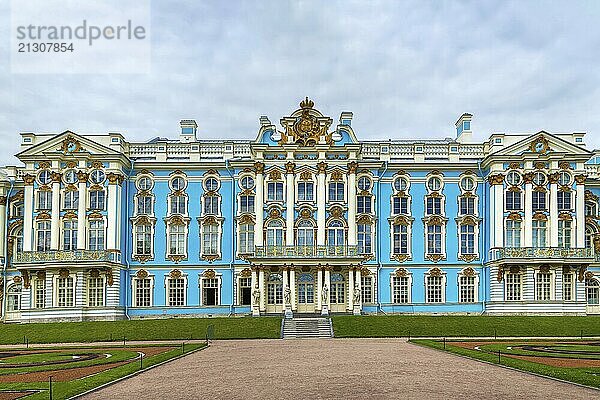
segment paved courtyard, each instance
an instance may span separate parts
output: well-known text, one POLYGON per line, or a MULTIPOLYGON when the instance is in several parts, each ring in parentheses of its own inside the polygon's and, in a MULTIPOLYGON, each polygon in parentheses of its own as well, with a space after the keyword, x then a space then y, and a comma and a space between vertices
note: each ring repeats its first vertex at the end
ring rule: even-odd
POLYGON ((585 399, 600 398, 600 392, 490 365, 410 344, 400 339, 327 339, 321 340, 273 340, 217 341, 208 349, 195 353, 116 384, 87 396, 86 399, 122 399, 129 398, 162 399, 295 399, 301 398, 314 399, 439 399, 458 398, 481 399, 585 399))

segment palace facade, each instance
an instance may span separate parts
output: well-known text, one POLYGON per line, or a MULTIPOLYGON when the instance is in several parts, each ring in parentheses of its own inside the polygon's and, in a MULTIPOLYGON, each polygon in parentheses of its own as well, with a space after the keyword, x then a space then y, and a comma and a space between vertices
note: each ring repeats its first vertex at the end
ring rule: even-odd
POLYGON ((0 179, 0 234, 2 317, 5 322, 20 322, 256 314, 282 314, 286 309, 296 314, 353 313, 598 314, 600 282, 599 165, 600 153, 585 149, 584 133, 494 133, 483 143, 472 142, 471 114, 464 114, 457 120, 455 139, 359 141, 352 127, 352 113, 343 111, 337 123, 317 110, 308 98, 277 126, 263 115, 255 140, 200 139, 195 120, 181 120, 181 134, 177 140, 158 138, 141 143, 127 141, 121 134, 21 133, 20 167, 7 167, 0 179))

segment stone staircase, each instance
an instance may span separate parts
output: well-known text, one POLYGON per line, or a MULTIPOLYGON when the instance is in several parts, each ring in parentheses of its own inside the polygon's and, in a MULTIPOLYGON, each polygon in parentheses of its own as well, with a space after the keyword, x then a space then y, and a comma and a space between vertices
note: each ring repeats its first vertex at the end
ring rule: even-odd
POLYGON ((333 338, 333 328, 330 318, 295 318, 293 319, 283 319, 281 335, 283 339, 317 338, 333 338))

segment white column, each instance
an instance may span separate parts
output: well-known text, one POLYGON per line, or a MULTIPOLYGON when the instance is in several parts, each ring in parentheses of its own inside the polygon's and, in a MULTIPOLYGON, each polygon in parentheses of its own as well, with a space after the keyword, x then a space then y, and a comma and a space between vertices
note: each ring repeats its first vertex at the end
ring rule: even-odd
POLYGON ((321 162, 318 164, 317 185, 317 246, 321 246, 325 245, 326 205, 326 193, 325 180, 326 168, 327 166, 325 162, 321 162))
POLYGON ((292 162, 288 162, 286 165, 286 246, 294 246, 294 208, 295 202, 294 193, 295 189, 294 180, 294 172, 295 164, 292 162))
POLYGON ((319 266, 317 270, 317 294, 316 292, 317 298, 317 309, 320 310, 322 309, 322 288, 323 284, 322 273, 322 268, 319 264, 319 266))
POLYGON ((503 247, 503 234, 504 230, 503 227, 504 211, 503 204, 504 188, 502 184, 497 184, 492 186, 494 199, 494 205, 495 209, 494 216, 495 221, 494 222, 495 238, 493 247, 499 248, 503 247))
POLYGON ((253 266, 251 270, 251 307, 253 307, 256 305, 254 301, 254 292, 258 285, 258 280, 256 267, 253 266))
POLYGON ((264 164, 260 162, 255 163, 256 175, 255 179, 256 183, 255 221, 254 242, 255 246, 263 246, 263 235, 264 213, 263 209, 264 205, 264 164))
POLYGON ((353 268, 350 268, 348 274, 349 277, 348 282, 349 282, 348 287, 349 285, 348 292, 348 309, 351 310, 353 309, 354 288, 355 284, 354 281, 354 277, 355 273, 353 268))
POLYGON ((260 301, 260 306, 259 304, 260 311, 264 311, 266 308, 266 296, 265 283, 264 270, 262 266, 260 266, 259 273, 259 289, 261 294, 260 301))
MULTIPOLYGON (((8 233, 6 227, 6 209, 8 201, 8 197, 6 192, 4 188, 1 189, 3 193, 0 197, 0 256, 3 256, 5 253, 5 246, 7 242, 8 237, 7 236, 8 233)), ((7 262, 7 260, 4 260, 5 265, 7 262)))
POLYGON ((533 188, 530 180, 525 183, 524 213, 522 247, 532 247, 532 229, 533 211, 532 198, 533 188))
POLYGON ((33 180, 33 176, 27 175, 23 178, 25 183, 24 190, 24 210, 23 233, 23 251, 33 251, 33 245, 32 241, 33 235, 33 211, 35 199, 34 196, 33 180))
POLYGON ((51 250, 58 250, 60 246, 60 180, 61 176, 57 173, 52 173, 52 198, 51 221, 51 250))
POLYGON ((86 189, 87 187, 87 174, 81 173, 77 175, 79 179, 78 186, 78 193, 79 199, 77 220, 78 224, 77 249, 86 249, 86 217, 87 195, 86 189))
POLYGON ((291 305, 293 310, 297 310, 296 301, 296 295, 297 289, 295 273, 295 269, 292 264, 291 270, 290 268, 289 283, 291 291, 291 305))
POLYGON ((330 270, 329 266, 326 266, 324 270, 324 279, 323 286, 327 285, 328 291, 328 295, 326 301, 326 305, 330 306, 331 286, 330 275, 330 270))
POLYGON ((556 182, 552 182, 550 185, 549 212, 548 220, 549 230, 549 247, 558 247, 558 210, 557 197, 558 187, 556 182))
POLYGON ((576 178, 576 200, 575 198, 576 205, 575 209, 576 213, 576 223, 576 247, 581 248, 585 248, 585 175, 577 175, 576 178))
POLYGON ((117 243, 117 236, 116 231, 118 227, 117 224, 117 215, 118 211, 117 204, 117 198, 119 190, 119 186, 116 181, 109 181, 107 193, 107 249, 110 250, 118 249, 119 247, 117 243))
MULTIPOLYGON (((348 189, 348 245, 352 246, 357 244, 357 238, 356 231, 357 233, 356 218, 356 176, 357 162, 352 162, 348 164, 348 180, 347 178, 348 189)), ((378 202, 381 199, 377 199, 378 202)))

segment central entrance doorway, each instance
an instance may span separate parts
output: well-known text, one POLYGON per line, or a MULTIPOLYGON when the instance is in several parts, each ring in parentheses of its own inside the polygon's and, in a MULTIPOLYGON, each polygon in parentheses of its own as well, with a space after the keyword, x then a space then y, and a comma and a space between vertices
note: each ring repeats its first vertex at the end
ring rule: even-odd
POLYGON ((300 313, 315 313, 315 279, 313 274, 309 273, 303 273, 298 276, 297 282, 297 289, 298 287, 297 297, 298 301, 297 310, 300 313))
POLYGON ((346 312, 346 286, 345 277, 340 273, 331 273, 330 304, 330 308, 331 312, 346 312))
POLYGON ((267 298, 266 313, 279 313, 283 312, 283 279, 281 274, 275 273, 271 273, 268 278, 267 285, 267 298))

